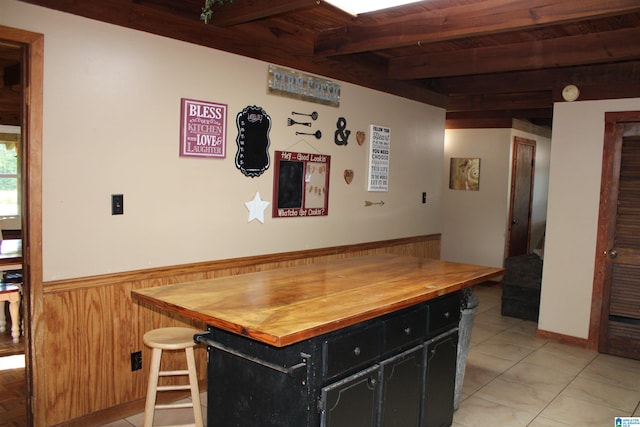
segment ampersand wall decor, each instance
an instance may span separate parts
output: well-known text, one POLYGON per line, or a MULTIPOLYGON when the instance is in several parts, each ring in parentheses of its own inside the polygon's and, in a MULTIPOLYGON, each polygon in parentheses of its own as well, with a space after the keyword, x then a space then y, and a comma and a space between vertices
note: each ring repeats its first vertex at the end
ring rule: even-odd
POLYGON ((334 135, 334 142, 338 145, 347 145, 349 136, 351 131, 346 129, 347 124, 345 117, 339 117, 336 124, 337 128, 334 135))

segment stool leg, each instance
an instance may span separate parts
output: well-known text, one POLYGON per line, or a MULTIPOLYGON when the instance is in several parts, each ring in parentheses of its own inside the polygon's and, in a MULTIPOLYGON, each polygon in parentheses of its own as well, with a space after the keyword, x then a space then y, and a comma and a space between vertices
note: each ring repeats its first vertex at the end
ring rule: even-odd
POLYGON ((187 347, 185 350, 187 362, 189 379, 190 384, 195 423, 196 427, 204 427, 199 391, 198 380, 196 372, 196 365, 193 347, 187 347))
POLYGON ((154 348, 152 351, 151 365, 150 369, 144 416, 144 427, 152 427, 154 418, 155 406, 157 391, 157 387, 159 375, 161 358, 162 354, 162 349, 154 348))
POLYGON ((6 328, 6 322, 5 307, 4 300, 0 302, 0 332, 5 332, 6 328))
POLYGON ((11 333, 14 343, 18 343, 20 336, 20 321, 19 316, 20 296, 17 292, 16 295, 10 298, 9 307, 10 314, 12 327, 11 328, 11 333))

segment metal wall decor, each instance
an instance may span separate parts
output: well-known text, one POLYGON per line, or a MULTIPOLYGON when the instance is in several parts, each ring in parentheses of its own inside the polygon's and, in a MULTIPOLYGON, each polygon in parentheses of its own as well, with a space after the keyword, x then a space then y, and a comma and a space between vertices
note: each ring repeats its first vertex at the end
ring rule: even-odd
POLYGON ((339 117, 336 123, 337 129, 334 134, 334 142, 338 145, 347 145, 349 136, 351 131, 346 129, 347 123, 345 117, 339 117))
POLYGON ((316 139, 320 139, 322 136, 322 132, 319 130, 318 130, 313 133, 308 133, 296 131, 296 135, 310 135, 315 136, 316 139))
POLYGON ((310 117, 313 121, 317 120, 319 115, 318 114, 316 111, 313 111, 313 112, 309 114, 296 112, 292 112, 292 115, 301 115, 310 117))
POLYGON ((270 144, 269 135, 271 124, 271 118, 261 107, 255 106, 248 106, 241 112, 237 114, 236 123, 238 130, 238 134, 236 141, 238 150, 237 151, 235 160, 236 166, 245 176, 256 177, 261 175, 270 165, 270 160, 268 150, 270 144))
MULTIPOLYGON (((299 125, 310 127, 312 126, 312 122, 299 122, 291 118, 288 118, 287 123, 288 126, 299 125)), ((318 130, 314 132, 304 132, 296 131, 295 134, 298 135, 311 135, 318 139, 322 138, 322 131, 318 130)), ((309 116, 314 122, 318 117, 318 113, 314 111, 314 112, 308 114, 306 113, 293 112, 290 114, 294 115, 309 116)))
POLYGON ((268 74, 268 92, 272 94, 294 98, 332 106, 339 107, 340 103, 340 94, 341 88, 340 84, 295 70, 269 65, 268 74))

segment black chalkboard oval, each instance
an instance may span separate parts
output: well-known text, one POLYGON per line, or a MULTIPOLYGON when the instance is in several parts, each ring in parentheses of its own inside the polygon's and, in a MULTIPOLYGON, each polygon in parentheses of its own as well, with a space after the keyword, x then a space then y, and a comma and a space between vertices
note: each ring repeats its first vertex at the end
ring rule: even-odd
POLYGON ((236 123, 238 130, 238 134, 236 141, 238 150, 235 157, 236 167, 246 176, 255 177, 259 176, 270 167, 270 160, 268 150, 270 144, 269 133, 271 126, 271 118, 261 107, 255 106, 248 106, 244 110, 237 114, 236 123))

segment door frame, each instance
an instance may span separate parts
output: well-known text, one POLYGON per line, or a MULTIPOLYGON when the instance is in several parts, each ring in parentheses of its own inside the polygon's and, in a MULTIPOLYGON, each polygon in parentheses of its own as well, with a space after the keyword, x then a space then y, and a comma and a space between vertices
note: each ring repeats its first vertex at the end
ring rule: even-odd
POLYGON ((610 205, 617 202, 618 192, 618 186, 613 187, 613 177, 619 174, 620 154, 616 147, 616 128, 619 123, 640 122, 640 111, 627 111, 625 112, 605 112, 605 125, 603 149, 602 171, 595 255, 594 280, 593 285, 591 311, 587 347, 594 350, 598 349, 600 338, 600 329, 602 320, 602 312, 606 289, 605 285, 610 278, 607 266, 607 259, 606 252, 609 248, 609 229, 615 222, 615 217, 612 217, 610 205))
POLYGON ((23 149, 21 189, 23 193, 22 212, 23 244, 23 268, 25 279, 23 297, 25 348, 25 361, 27 425, 41 426, 46 424, 46 402, 42 399, 35 399, 34 396, 46 396, 46 386, 44 368, 44 357, 36 351, 45 340, 45 329, 42 323, 43 303, 42 250, 42 143, 43 111, 43 71, 44 35, 0 25, 0 40, 21 45, 23 53, 22 75, 24 83, 21 129, 23 149))

